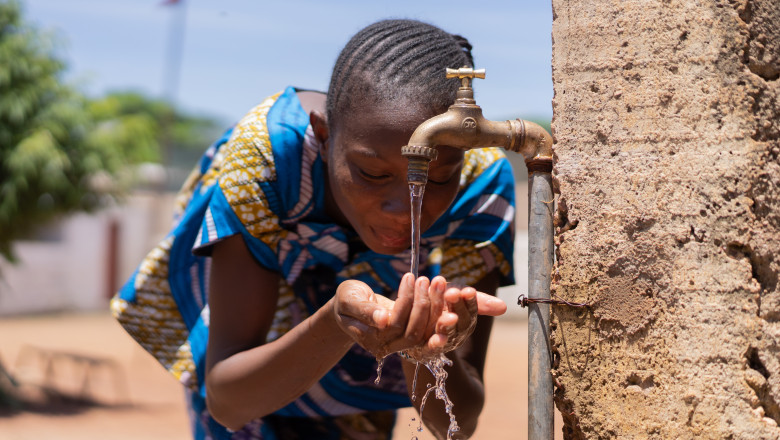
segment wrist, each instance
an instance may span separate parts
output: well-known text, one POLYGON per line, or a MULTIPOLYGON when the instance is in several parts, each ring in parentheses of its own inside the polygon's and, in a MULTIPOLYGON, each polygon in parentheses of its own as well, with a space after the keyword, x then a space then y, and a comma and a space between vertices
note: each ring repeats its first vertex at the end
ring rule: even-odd
POLYGON ((327 327, 327 333, 332 336, 334 342, 335 342, 347 349, 349 349, 355 342, 349 334, 349 333, 344 330, 340 324, 341 320, 333 298, 332 298, 317 312, 322 314, 321 318, 327 327))

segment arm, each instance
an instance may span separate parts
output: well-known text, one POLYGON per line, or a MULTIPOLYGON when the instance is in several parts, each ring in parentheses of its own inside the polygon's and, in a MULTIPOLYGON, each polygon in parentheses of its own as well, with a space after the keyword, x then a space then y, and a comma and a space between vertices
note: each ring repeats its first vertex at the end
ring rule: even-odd
MULTIPOLYGON (((347 281, 341 284, 333 298, 315 313, 275 341, 264 343, 275 313, 278 294, 279 275, 256 264, 240 236, 233 236, 213 245, 209 300, 210 326, 206 365, 206 399, 210 414, 227 428, 238 429, 253 419, 273 412, 298 398, 327 373, 355 342, 378 355, 413 347, 422 343, 434 344, 447 342, 443 333, 431 334, 439 315, 430 311, 426 280, 415 281, 408 273, 399 289, 399 301, 394 302, 371 291, 368 286, 358 281, 347 281), (285 374, 292 364, 296 369, 296 375, 285 374)), ((459 318, 450 312, 450 322, 459 318)), ((487 306, 488 313, 496 307, 487 306)))
POLYGON ((241 236, 233 236, 213 246, 209 300, 210 326, 206 368, 207 405, 213 417, 228 428, 238 429, 251 420, 268 414, 295 400, 315 383, 346 353, 353 343, 352 339, 340 329, 334 318, 332 300, 303 322, 275 341, 266 344, 265 340, 275 314, 278 295, 279 275, 263 268, 256 263, 246 247, 241 236), (284 374, 293 364, 296 369, 296 375, 284 374))
MULTIPOLYGON (((459 348, 446 354, 453 363, 447 370, 446 391, 454 405, 453 410, 461 430, 453 438, 469 438, 477 428, 477 421, 484 404, 484 388, 483 377, 485 358, 493 320, 493 316, 483 315, 478 318, 474 331, 459 348)), ((443 402, 433 396, 429 396, 421 418, 437 438, 445 438, 449 425, 449 417, 445 411, 443 402)), ((415 394, 418 398, 413 403, 419 412, 421 401, 428 383, 434 383, 434 378, 426 368, 420 367, 415 394)), ((473 287, 477 290, 494 296, 499 284, 499 274, 494 270, 473 287)), ((411 396, 415 365, 411 362, 404 362, 404 370, 409 391, 411 396)), ((469 311, 457 309, 465 308, 464 301, 454 304, 450 303, 451 308, 459 315, 459 322, 463 315, 468 315, 469 311)), ((450 290, 445 295, 449 302, 452 296, 450 290)), ((479 298, 481 314, 484 298, 479 298)), ((494 315, 502 313, 498 311, 494 315)))

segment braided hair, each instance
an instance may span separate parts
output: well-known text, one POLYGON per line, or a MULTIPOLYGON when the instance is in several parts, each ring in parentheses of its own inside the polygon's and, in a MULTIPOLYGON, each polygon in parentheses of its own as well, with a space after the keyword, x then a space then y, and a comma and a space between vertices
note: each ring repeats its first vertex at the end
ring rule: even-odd
POLYGON ((464 37, 448 33, 432 25, 414 20, 393 19, 380 21, 366 27, 353 36, 341 52, 334 67, 327 95, 326 109, 329 125, 333 125, 338 115, 344 114, 358 101, 372 100, 376 104, 395 102, 420 105, 433 113, 441 113, 454 101, 460 82, 444 79, 445 68, 473 67, 472 46, 464 37))

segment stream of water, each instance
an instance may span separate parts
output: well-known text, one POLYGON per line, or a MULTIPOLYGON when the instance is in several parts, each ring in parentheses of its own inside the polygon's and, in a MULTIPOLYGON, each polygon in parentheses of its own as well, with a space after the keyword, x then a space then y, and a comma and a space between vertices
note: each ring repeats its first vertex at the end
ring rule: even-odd
MULTIPOLYGON (((413 381, 411 401, 416 401, 416 392, 419 368, 422 363, 434 376, 435 384, 427 384, 427 390, 422 397, 419 413, 420 413, 418 432, 422 432, 422 415, 429 393, 434 392, 435 397, 443 401, 450 420, 447 435, 448 440, 452 439, 452 435, 460 429, 452 412, 453 404, 446 393, 445 382, 448 374, 445 370, 444 366, 451 366, 452 362, 442 353, 431 358, 420 359, 421 357, 412 354, 422 350, 409 350, 405 353, 417 361, 413 381)), ((412 226, 411 231, 411 265, 410 270, 416 279, 419 273, 420 223, 422 204, 425 186, 421 184, 410 183, 411 213, 412 226)), ((378 358, 376 385, 380 381, 384 358, 378 358)), ((411 440, 417 440, 417 436, 413 436, 411 440)))
MULTIPOLYGON (((413 383, 412 401, 416 400, 416 391, 419 367, 422 362, 435 378, 435 385, 428 384, 427 389, 421 400, 419 425, 417 430, 422 432, 422 415, 429 393, 434 390, 436 397, 445 403, 445 409, 450 419, 447 435, 448 440, 452 438, 453 433, 459 431, 459 428, 452 411, 453 405, 446 392, 445 383, 447 376, 444 366, 449 366, 453 363, 443 353, 431 358, 417 361, 413 383)), ((421 184, 410 183, 411 215, 411 265, 410 270, 416 279, 419 273, 420 238, 421 234, 420 223, 422 204, 425 186, 421 184)))
POLYGON ((419 274, 419 258, 420 238, 421 234, 420 227, 420 222, 423 198, 425 186, 421 184, 409 183, 410 190, 411 208, 411 265, 410 270, 416 279, 419 274))

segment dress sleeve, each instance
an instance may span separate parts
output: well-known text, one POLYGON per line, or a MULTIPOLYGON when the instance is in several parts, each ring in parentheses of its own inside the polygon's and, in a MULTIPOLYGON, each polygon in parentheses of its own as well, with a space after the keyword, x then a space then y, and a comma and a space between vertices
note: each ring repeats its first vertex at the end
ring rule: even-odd
POLYGON ((280 223, 280 216, 284 209, 279 204, 276 168, 267 119, 270 110, 277 100, 278 94, 268 98, 252 110, 237 124, 227 142, 219 148, 209 168, 203 176, 199 191, 208 204, 192 251, 197 255, 209 255, 212 245, 232 235, 242 235, 250 251, 258 263, 271 270, 280 271, 277 255, 279 242, 285 238, 287 232, 280 223))
POLYGON ((499 269, 501 286, 514 284, 514 269, 513 264, 515 209, 515 184, 511 166, 503 151, 497 148, 469 150, 465 154, 459 193, 447 212, 434 226, 432 233, 445 235, 441 247, 433 252, 430 258, 432 272, 442 274, 449 282, 461 285, 473 285, 493 270, 499 269))

